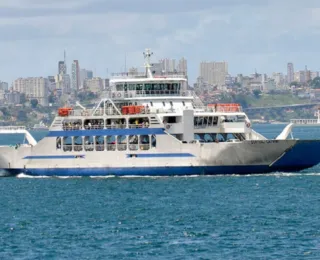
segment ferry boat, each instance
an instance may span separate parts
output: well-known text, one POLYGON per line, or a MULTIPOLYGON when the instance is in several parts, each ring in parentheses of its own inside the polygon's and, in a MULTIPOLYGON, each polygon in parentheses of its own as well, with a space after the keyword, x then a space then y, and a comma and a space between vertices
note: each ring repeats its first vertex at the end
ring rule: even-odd
POLYGON ((38 142, 22 127, 0 128, 0 133, 24 133, 29 144, 0 147, 0 168, 11 175, 22 173, 29 175, 54 176, 160 176, 234 174, 247 174, 266 173, 278 171, 297 171, 318 165, 320 158, 317 152, 320 148, 320 140, 308 140, 288 139, 294 124, 287 125, 277 138, 270 140, 253 130, 249 119, 239 104, 213 104, 205 106, 198 97, 188 90, 186 76, 181 74, 168 74, 154 75, 150 62, 151 52, 147 49, 144 54, 145 62, 145 72, 140 74, 121 73, 114 75, 110 82, 111 88, 93 109, 87 109, 77 102, 76 107, 66 107, 59 109, 58 113, 49 129, 47 136, 38 142))

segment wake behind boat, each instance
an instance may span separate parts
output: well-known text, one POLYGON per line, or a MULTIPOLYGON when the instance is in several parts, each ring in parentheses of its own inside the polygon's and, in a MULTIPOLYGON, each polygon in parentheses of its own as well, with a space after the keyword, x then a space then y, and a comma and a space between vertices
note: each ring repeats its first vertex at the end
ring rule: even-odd
POLYGON ((215 104, 204 106, 198 97, 187 89, 187 77, 181 74, 171 74, 153 75, 150 63, 151 52, 147 50, 144 54, 146 72, 141 74, 130 74, 126 73, 116 74, 110 82, 112 88, 94 109, 87 109, 77 102, 79 108, 73 107, 60 108, 49 130, 48 135, 37 143, 26 129, 0 129, 0 133, 20 131, 26 135, 29 144, 20 146, 0 146, 0 168, 13 175, 21 173, 30 175, 53 176, 124 176, 128 175, 147 176, 191 175, 237 174, 266 173, 277 171, 298 171, 319 164, 320 158, 316 152, 320 147, 320 140, 308 140, 286 139, 291 132, 292 124, 288 125, 276 139, 269 140, 251 128, 251 123, 239 104, 215 104))

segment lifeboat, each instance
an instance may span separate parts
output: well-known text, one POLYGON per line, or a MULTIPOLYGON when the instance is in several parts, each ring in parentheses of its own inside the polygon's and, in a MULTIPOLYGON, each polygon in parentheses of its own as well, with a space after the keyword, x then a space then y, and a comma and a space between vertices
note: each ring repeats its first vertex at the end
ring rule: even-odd
POLYGON ((59 108, 58 113, 58 115, 63 117, 68 116, 73 109, 71 108, 59 108))
POLYGON ((123 106, 121 109, 122 114, 124 115, 131 114, 131 115, 134 114, 139 114, 144 113, 144 111, 145 107, 140 105, 141 106, 123 106))

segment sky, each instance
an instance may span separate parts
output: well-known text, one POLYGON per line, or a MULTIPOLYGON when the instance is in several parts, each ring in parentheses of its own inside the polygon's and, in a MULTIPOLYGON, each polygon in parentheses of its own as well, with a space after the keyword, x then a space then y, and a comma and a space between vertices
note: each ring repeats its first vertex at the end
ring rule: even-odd
POLYGON ((70 73, 72 60, 77 59, 81 68, 92 69, 96 75, 105 78, 112 72, 124 71, 126 56, 126 67, 138 67, 142 69, 143 63, 143 50, 150 47, 154 53, 153 59, 154 63, 163 58, 173 58, 177 60, 184 56, 188 61, 188 71, 191 85, 199 74, 199 62, 204 61, 228 61, 230 74, 235 75, 239 73, 250 74, 255 71, 268 73, 277 72, 286 72, 287 62, 293 62, 296 70, 303 70, 306 64, 312 70, 320 70, 320 0, 314 0, 178 0, 9 0, 0 0, 0 57, 1 61, 0 80, 10 82, 19 77, 32 77, 54 75, 58 73, 58 61, 63 59, 63 53, 66 49, 68 69, 70 73))

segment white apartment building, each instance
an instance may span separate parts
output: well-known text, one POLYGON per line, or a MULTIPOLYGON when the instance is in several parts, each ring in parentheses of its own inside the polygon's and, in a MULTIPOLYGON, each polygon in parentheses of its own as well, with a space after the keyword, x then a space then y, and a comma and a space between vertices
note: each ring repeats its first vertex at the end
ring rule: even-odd
POLYGON ((93 77, 95 78, 85 80, 85 84, 86 90, 90 91, 94 93, 100 93, 103 89, 103 80, 99 77, 93 77))
POLYGON ((48 95, 49 81, 47 78, 39 77, 32 77, 28 78, 19 78, 14 81, 13 86, 13 90, 25 94, 27 99, 31 100, 32 99, 37 99, 40 105, 45 106, 49 105, 48 104, 48 95))
POLYGON ((179 61, 177 68, 177 71, 181 73, 184 73, 184 75, 187 75, 187 60, 185 58, 181 58, 179 61))
POLYGON ((223 61, 224 62, 202 62, 200 63, 200 67, 199 76, 206 82, 210 85, 217 86, 221 88, 225 85, 225 81, 226 77, 228 74, 228 63, 223 61))
POLYGON ((169 59, 165 58, 167 59, 163 59, 159 61, 160 65, 161 63, 162 71, 167 73, 167 72, 171 73, 169 72, 174 72, 176 68, 176 63, 175 59, 169 59))

